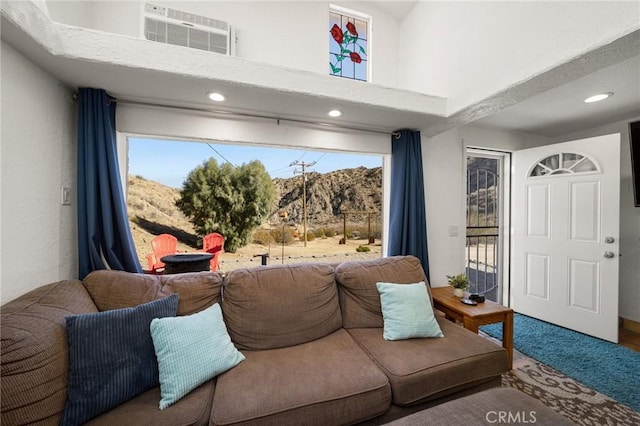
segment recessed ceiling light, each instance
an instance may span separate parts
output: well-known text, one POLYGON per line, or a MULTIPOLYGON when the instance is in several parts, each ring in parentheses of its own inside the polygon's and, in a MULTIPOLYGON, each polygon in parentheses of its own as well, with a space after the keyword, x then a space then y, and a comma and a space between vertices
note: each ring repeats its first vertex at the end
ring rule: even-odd
POLYGON ((615 93, 612 92, 605 92, 607 93, 602 93, 595 95, 589 97, 584 100, 585 103, 592 103, 596 102, 601 101, 610 97, 615 93))
POLYGON ((339 110, 332 110, 328 112, 328 115, 331 117, 338 117, 342 115, 342 112, 339 110))
POLYGON ((209 92, 207 96, 212 100, 216 102, 221 102, 225 100, 226 99, 225 96, 219 93, 215 92, 209 92))

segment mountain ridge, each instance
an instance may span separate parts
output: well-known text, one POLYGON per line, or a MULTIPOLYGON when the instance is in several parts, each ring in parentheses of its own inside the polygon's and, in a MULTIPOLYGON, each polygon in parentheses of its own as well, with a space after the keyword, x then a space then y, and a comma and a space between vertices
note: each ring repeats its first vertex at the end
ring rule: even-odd
MULTIPOLYGON (((382 208, 382 167, 371 168, 360 167, 338 170, 322 174, 315 172, 307 173, 306 191, 307 195, 307 212, 308 222, 322 225, 342 221, 342 211, 365 211, 380 212, 382 208)), ((288 178, 277 178, 272 180, 276 191, 276 200, 274 204, 274 213, 284 210, 288 212, 290 220, 300 223, 303 219, 303 202, 302 197, 303 187, 302 176, 288 178)))

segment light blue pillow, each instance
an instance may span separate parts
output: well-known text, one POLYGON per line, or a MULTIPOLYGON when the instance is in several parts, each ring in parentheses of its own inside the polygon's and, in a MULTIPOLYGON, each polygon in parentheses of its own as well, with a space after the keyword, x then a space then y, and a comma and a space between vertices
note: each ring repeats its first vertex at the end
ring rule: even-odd
POLYGON ((413 338, 440 337, 444 336, 435 318, 425 282, 421 282, 413 284, 376 283, 380 296, 383 318, 383 339, 388 340, 400 340, 413 338))
POLYGON ((151 321, 150 328, 158 364, 161 393, 159 408, 163 410, 176 402, 203 383, 232 368, 245 359, 244 355, 236 349, 231 340, 224 323, 220 307, 217 303, 202 311, 192 315, 172 318, 163 318, 151 321))

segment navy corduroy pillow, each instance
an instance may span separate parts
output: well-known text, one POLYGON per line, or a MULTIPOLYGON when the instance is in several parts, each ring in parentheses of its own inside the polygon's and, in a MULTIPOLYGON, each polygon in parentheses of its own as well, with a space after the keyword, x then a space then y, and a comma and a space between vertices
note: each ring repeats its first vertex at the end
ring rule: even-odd
POLYGON ((155 318, 176 317, 178 303, 178 294, 173 294, 167 297, 134 307, 66 317, 66 321, 69 351, 69 372, 67 400, 61 423, 63 425, 79 425, 101 414, 158 385, 159 381, 158 365, 150 332, 150 323, 155 318))

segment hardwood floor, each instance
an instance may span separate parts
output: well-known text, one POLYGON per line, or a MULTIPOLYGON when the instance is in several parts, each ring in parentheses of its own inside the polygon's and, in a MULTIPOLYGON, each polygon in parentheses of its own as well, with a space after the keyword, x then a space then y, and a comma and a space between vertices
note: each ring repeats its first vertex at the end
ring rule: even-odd
POLYGON ((619 344, 635 351, 640 352, 640 334, 623 328, 619 328, 619 344))

